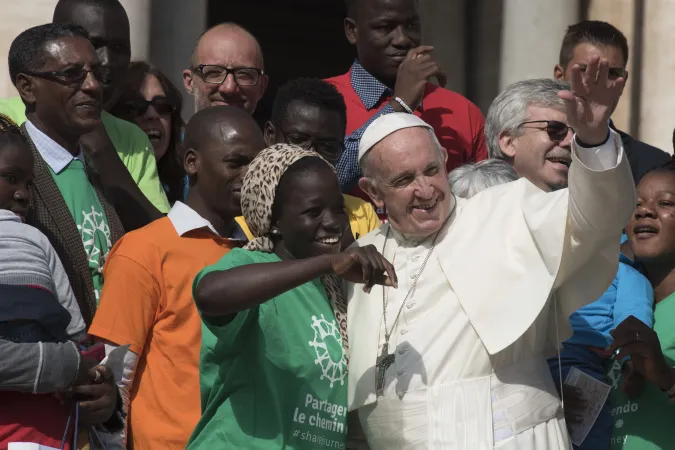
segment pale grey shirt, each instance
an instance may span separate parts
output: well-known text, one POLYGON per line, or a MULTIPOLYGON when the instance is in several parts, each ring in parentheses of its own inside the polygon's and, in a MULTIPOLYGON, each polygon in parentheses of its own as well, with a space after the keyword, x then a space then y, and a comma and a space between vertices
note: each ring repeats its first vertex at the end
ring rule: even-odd
POLYGON ((83 319, 63 265, 47 237, 37 229, 22 222, 19 216, 8 210, 0 210, 0 284, 19 285, 32 285, 39 286, 48 290, 57 298, 59 302, 71 315, 71 320, 66 330, 68 336, 74 339, 78 339, 84 335, 86 326, 83 319))

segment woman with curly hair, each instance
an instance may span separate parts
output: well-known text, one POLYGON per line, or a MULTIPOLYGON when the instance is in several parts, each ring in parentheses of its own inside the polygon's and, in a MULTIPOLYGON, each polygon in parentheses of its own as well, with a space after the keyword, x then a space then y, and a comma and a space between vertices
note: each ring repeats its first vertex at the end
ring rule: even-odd
POLYGON ((116 101, 110 111, 115 116, 135 123, 147 134, 153 147, 157 163, 160 180, 165 189, 171 205, 178 200, 183 200, 185 187, 185 175, 180 156, 181 139, 184 122, 181 117, 182 97, 180 92, 160 70, 146 62, 138 61, 130 64, 116 101))

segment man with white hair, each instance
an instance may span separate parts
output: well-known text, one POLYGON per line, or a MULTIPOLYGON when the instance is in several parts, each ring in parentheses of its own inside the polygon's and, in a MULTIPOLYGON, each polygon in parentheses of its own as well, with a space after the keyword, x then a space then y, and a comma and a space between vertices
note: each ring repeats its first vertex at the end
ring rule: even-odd
POLYGON ((517 180, 519 177, 514 168, 505 161, 498 159, 489 159, 476 163, 466 164, 452 170, 448 176, 448 180, 452 191, 456 196, 468 199, 487 188, 517 180))
POLYGON ((624 80, 607 81, 608 63, 595 59, 583 75, 577 66, 572 90, 558 93, 567 105, 567 118, 577 134, 573 137, 569 188, 546 193, 524 178, 482 192, 469 200, 456 198, 449 188, 444 163, 446 151, 438 144, 430 126, 415 116, 396 112, 375 120, 362 137, 358 156, 365 175, 359 183, 378 207, 387 204, 390 222, 357 241, 356 245, 375 245, 395 267, 399 288, 374 287, 367 292, 349 283, 345 286, 348 302, 348 330, 350 347, 349 408, 356 411, 370 449, 480 449, 523 450, 570 449, 562 408, 546 362, 546 354, 554 354, 559 343, 569 335, 568 316, 587 301, 598 297, 610 283, 617 269, 617 240, 636 203, 631 173, 617 134, 608 128, 609 100, 624 80))
POLYGON ((572 159, 571 150, 573 131, 569 126, 564 100, 558 96, 558 92, 569 89, 569 85, 562 81, 550 79, 531 79, 517 82, 509 86, 500 93, 490 106, 486 120, 485 131, 489 157, 504 160, 512 165, 520 177, 526 177, 536 186, 547 192, 567 187, 569 170, 572 159))

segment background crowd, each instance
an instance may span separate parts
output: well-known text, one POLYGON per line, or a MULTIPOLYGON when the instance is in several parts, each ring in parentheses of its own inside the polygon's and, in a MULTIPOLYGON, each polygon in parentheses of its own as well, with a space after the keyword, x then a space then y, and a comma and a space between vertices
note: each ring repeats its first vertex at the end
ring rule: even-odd
MULTIPOLYGON (((184 99, 168 77, 147 61, 130 61, 130 24, 118 0, 59 0, 51 23, 24 30, 11 44, 7 68, 18 95, 0 102, 0 449, 14 442, 33 442, 56 448, 245 448, 268 449, 368 448, 357 420, 347 412, 349 354, 355 344, 348 329, 344 282, 397 287, 402 276, 377 248, 352 244, 391 220, 436 209, 435 200, 409 205, 394 201, 368 180, 376 178, 393 192, 406 190, 420 175, 406 174, 385 181, 373 167, 405 166, 414 156, 390 164, 362 153, 372 126, 408 113, 421 119, 446 158, 423 169, 423 177, 446 180, 454 197, 473 198, 492 187, 523 179, 548 193, 567 190, 574 151, 575 132, 563 92, 574 92, 589 73, 611 86, 606 91, 609 116, 620 100, 630 51, 622 32, 606 22, 588 21, 569 25, 551 78, 523 80, 506 87, 494 100, 485 118, 467 98, 444 88, 447 76, 434 57, 434 48, 423 45, 416 0, 348 0, 344 34, 358 54, 348 72, 328 79, 300 78, 289 81, 275 95, 271 118, 261 128, 251 117, 268 84, 263 50, 253 35, 233 22, 214 26, 200 36, 182 76, 191 98, 184 99), (130 346, 118 371, 102 362, 105 356, 125 344, 130 346), (194 101, 197 112, 186 124, 181 117, 183 101, 194 101)), ((637 190, 637 205, 628 223, 612 224, 626 232, 611 257, 618 266, 612 283, 599 297, 592 289, 577 300, 584 306, 568 316, 573 333, 547 360, 568 427, 585 425, 590 399, 583 390, 562 386, 573 367, 612 387, 588 435, 574 449, 674 449, 675 391, 675 166, 669 154, 617 130, 609 119, 610 137, 598 140, 622 148, 637 190)), ((540 442, 534 448, 560 448, 540 442)))

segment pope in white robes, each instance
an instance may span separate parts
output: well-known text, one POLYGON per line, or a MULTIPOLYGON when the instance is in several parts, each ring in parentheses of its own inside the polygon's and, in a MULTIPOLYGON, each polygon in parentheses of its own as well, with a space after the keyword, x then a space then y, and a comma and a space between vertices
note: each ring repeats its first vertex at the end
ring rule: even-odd
POLYGON ((360 139, 359 160, 366 176, 359 183, 379 207, 386 205, 390 222, 357 241, 356 246, 373 245, 396 267, 398 289, 375 286, 366 293, 361 286, 346 284, 350 354, 349 409, 356 412, 370 449, 517 450, 571 449, 562 407, 545 359, 555 354, 559 344, 572 334, 567 321, 571 313, 602 295, 616 274, 621 231, 635 207, 634 183, 619 136, 607 126, 612 100, 624 81, 607 79, 607 60, 591 62, 583 76, 577 65, 572 90, 558 94, 566 101, 569 125, 575 130, 568 189, 545 193, 525 179, 488 189, 468 200, 455 197, 449 190, 444 164, 445 153, 434 136, 432 128, 414 115, 396 113, 377 118, 360 139))

